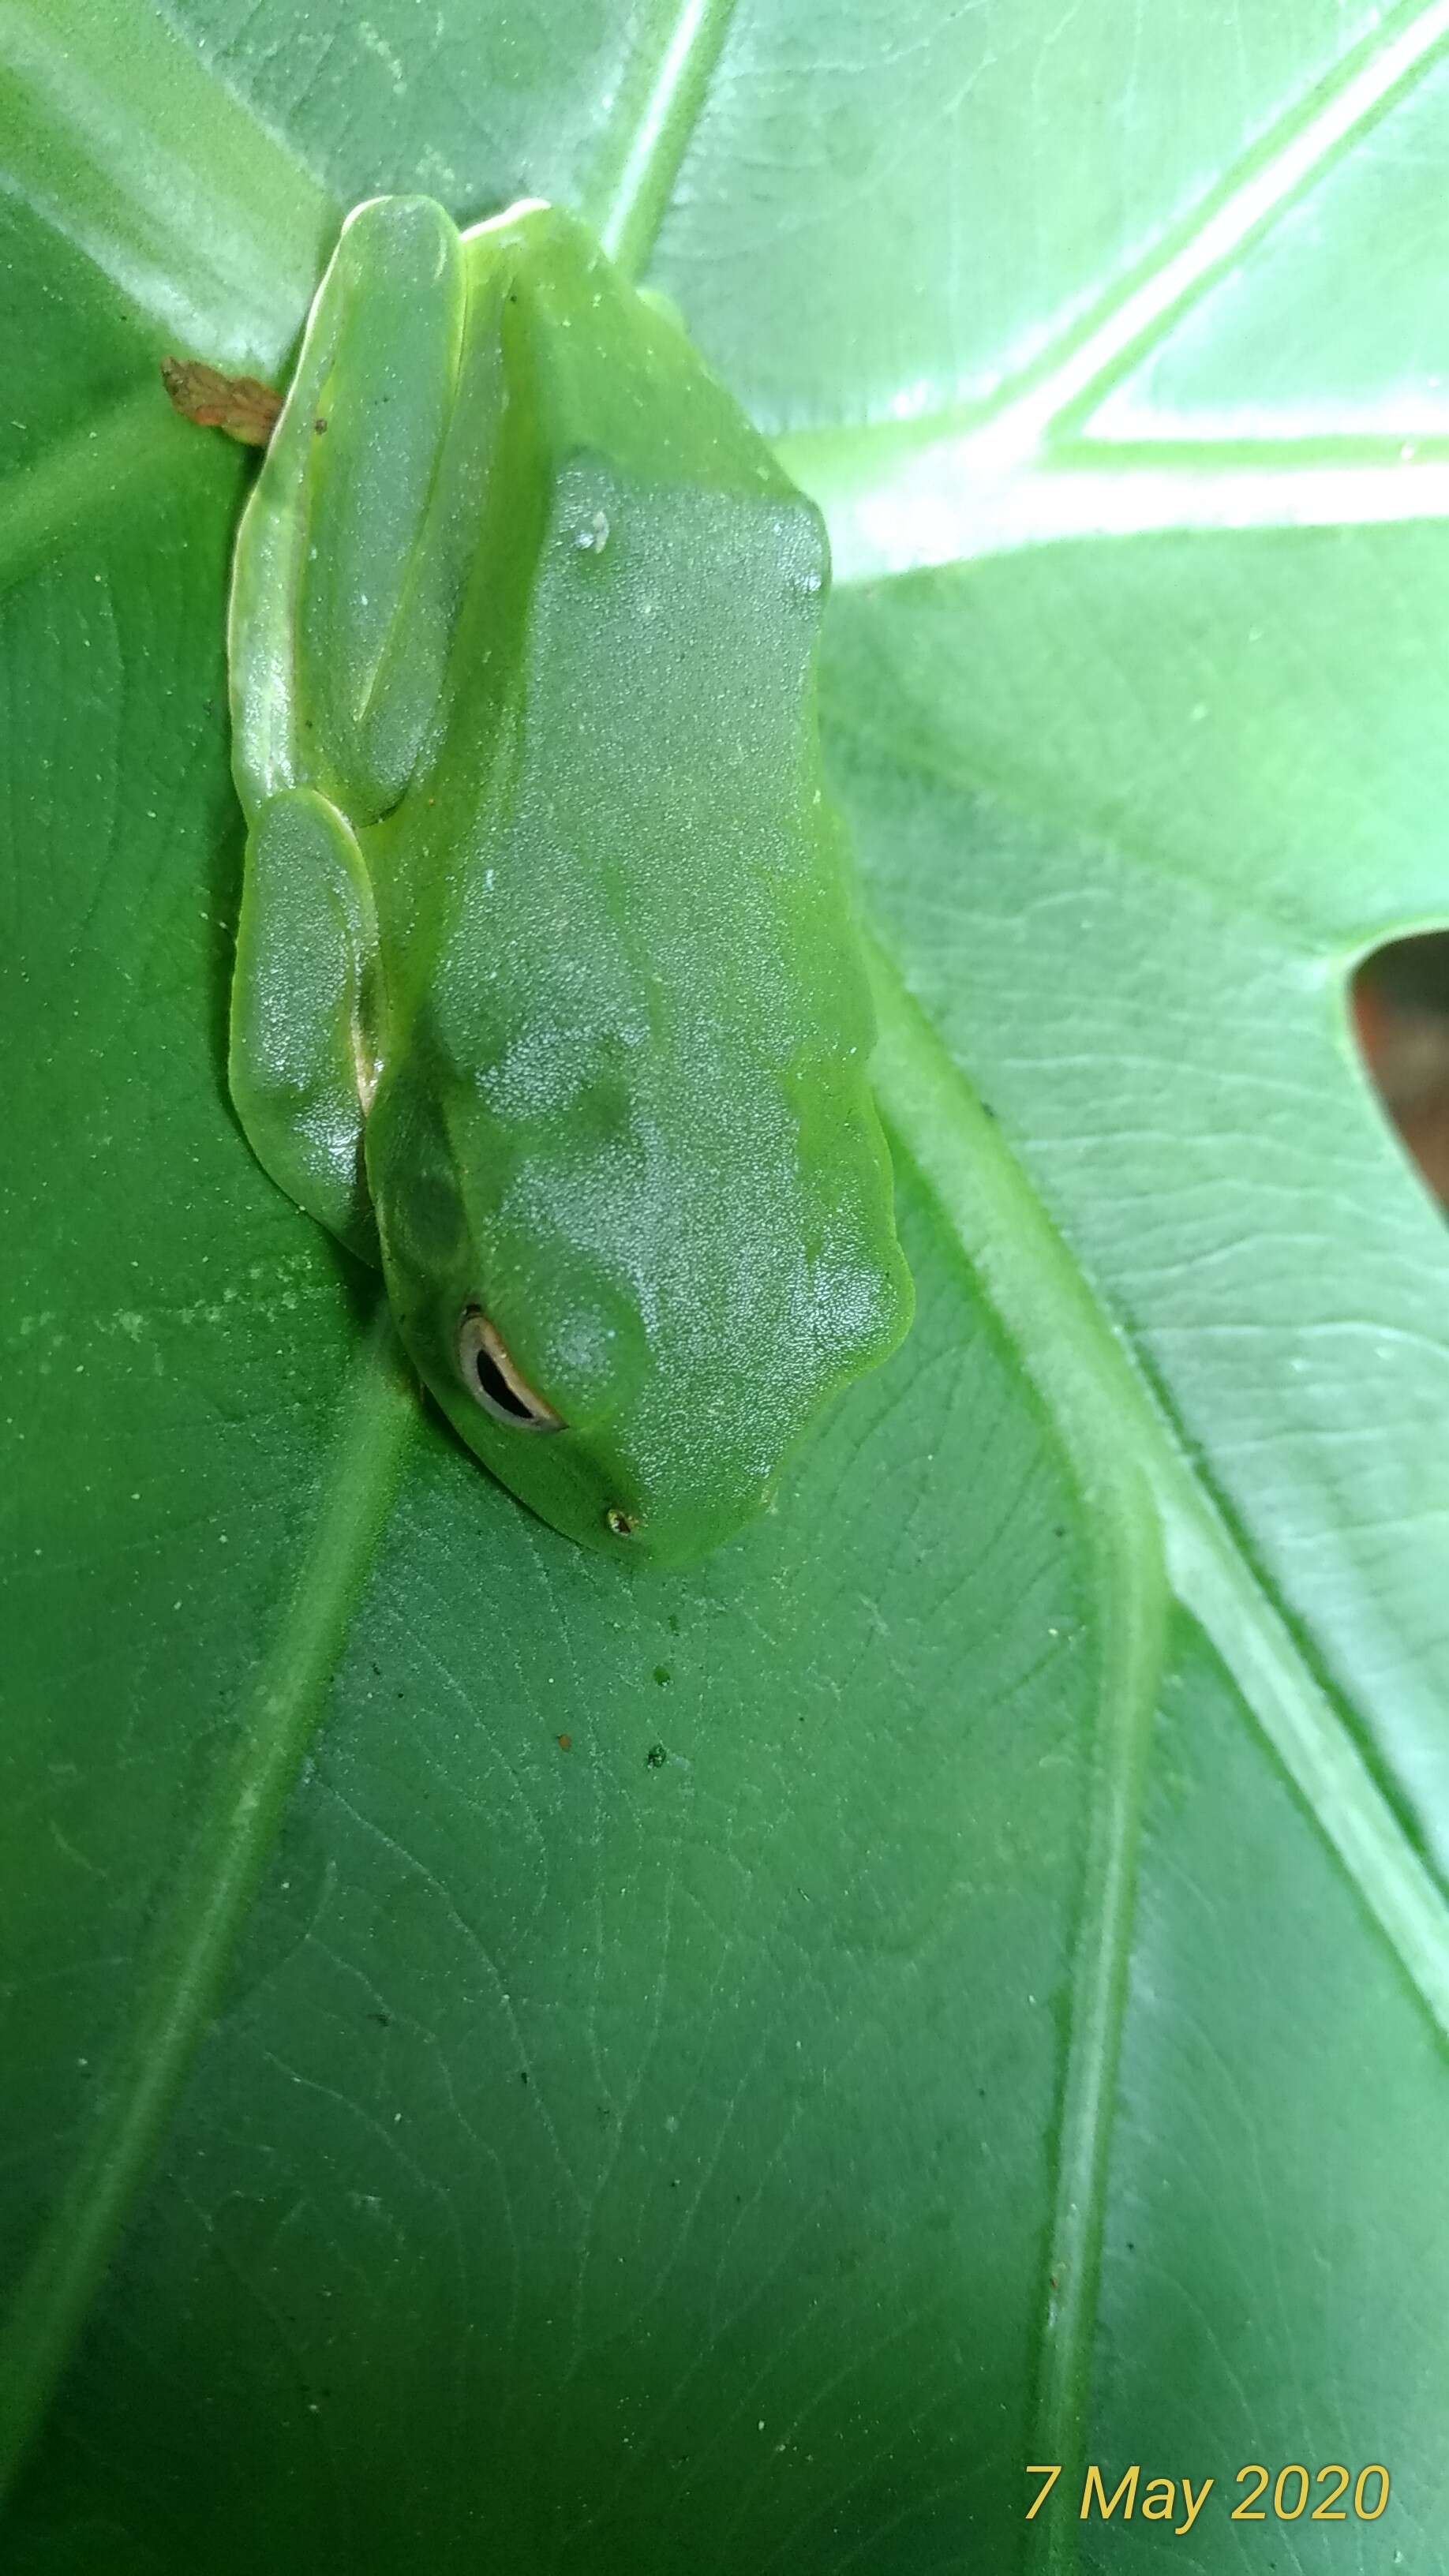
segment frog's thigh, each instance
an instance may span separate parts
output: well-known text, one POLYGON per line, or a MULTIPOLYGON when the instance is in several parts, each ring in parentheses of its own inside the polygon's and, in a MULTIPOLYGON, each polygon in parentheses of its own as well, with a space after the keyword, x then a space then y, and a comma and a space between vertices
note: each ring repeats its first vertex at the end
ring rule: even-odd
POLYGON ((280 792, 262 805, 248 840, 232 999, 229 1087, 246 1136, 267 1172, 290 1197, 360 1256, 377 1260, 376 1234, 363 1168, 363 1125, 378 1071, 380 985, 375 914, 362 854, 344 819, 328 801, 311 789, 280 792))

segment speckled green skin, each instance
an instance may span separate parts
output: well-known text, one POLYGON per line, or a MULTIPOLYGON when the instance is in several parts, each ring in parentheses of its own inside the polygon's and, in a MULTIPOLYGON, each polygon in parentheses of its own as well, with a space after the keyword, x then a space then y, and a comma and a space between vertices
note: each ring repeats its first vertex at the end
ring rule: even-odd
POLYGON ((889 1161, 866 1079, 872 1025, 838 825, 821 790, 812 663, 828 568, 822 524, 668 315, 621 281, 580 226, 551 208, 521 207, 463 237, 430 200, 394 198, 355 211, 318 295, 293 385, 238 539, 231 634, 237 781, 251 827, 233 1007, 232 1094, 256 1154, 290 1195, 383 1271, 401 1335, 425 1382, 464 1440, 524 1502, 574 1539, 677 1563, 712 1548, 769 1500, 783 1459, 821 1403, 895 1348, 911 1319, 911 1283, 894 1235, 889 1161), (472 1305, 491 1316, 518 1367, 568 1427, 542 1435, 493 1420, 468 1391, 455 1356, 459 1316, 472 1305))

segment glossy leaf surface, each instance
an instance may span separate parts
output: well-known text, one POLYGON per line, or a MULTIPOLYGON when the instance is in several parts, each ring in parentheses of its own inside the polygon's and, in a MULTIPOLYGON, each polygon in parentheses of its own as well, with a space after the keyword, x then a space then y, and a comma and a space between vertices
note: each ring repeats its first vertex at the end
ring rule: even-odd
POLYGON ((1444 1556, 1449 1275, 1442 1225, 1371 1101, 1347 1033, 1347 970, 1378 939, 1447 918, 1441 190, 1449 9, 1222 6, 735 8, 309 7, 9 0, 0 15, 11 386, 0 538, 4 759, 8 1709, 3 1800, 5 2445, 16 2466, 6 2564, 20 2571, 318 2568, 1094 2570, 1170 2534, 1077 2518, 1084 2467, 1216 2483, 1173 2563, 1363 2570, 1434 2563, 1449 2291, 1444 1556), (623 1577, 527 1520, 418 1405, 355 1274, 255 1168, 226 1103, 222 1055, 240 836, 228 778, 221 618, 246 460, 172 418, 155 374, 163 350, 277 370, 346 203, 420 185, 471 218, 523 188, 567 198, 664 289, 830 514, 840 572, 824 668, 831 764, 856 832, 878 962, 879 1067, 921 1317, 904 1351, 842 1406, 768 1521, 694 1577, 623 1577), (1241 2465, 1388 2464, 1383 2520, 1233 2526, 1241 2465), (1034 2524, 1028 2461, 1065 2468, 1034 2524))

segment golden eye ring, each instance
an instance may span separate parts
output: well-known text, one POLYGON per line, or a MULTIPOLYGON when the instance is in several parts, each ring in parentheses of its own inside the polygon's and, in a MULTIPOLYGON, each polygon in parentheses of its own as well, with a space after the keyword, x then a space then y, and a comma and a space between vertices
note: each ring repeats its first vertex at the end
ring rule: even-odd
POLYGON ((565 1427, 561 1418, 530 1384, 517 1367, 496 1327, 478 1306, 468 1306, 460 1319, 457 1337, 457 1362, 464 1384, 481 1409, 510 1428, 535 1433, 557 1432, 565 1427))

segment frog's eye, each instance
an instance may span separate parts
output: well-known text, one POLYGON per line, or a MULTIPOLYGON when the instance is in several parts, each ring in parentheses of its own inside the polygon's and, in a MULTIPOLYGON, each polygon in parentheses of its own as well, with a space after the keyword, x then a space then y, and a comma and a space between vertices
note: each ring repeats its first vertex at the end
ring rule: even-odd
POLYGON ((497 1329, 479 1309, 471 1306, 463 1312, 458 1331, 457 1355, 460 1372, 471 1395, 491 1417, 520 1430, 555 1433, 565 1427, 560 1417, 528 1383, 514 1363, 497 1329))

